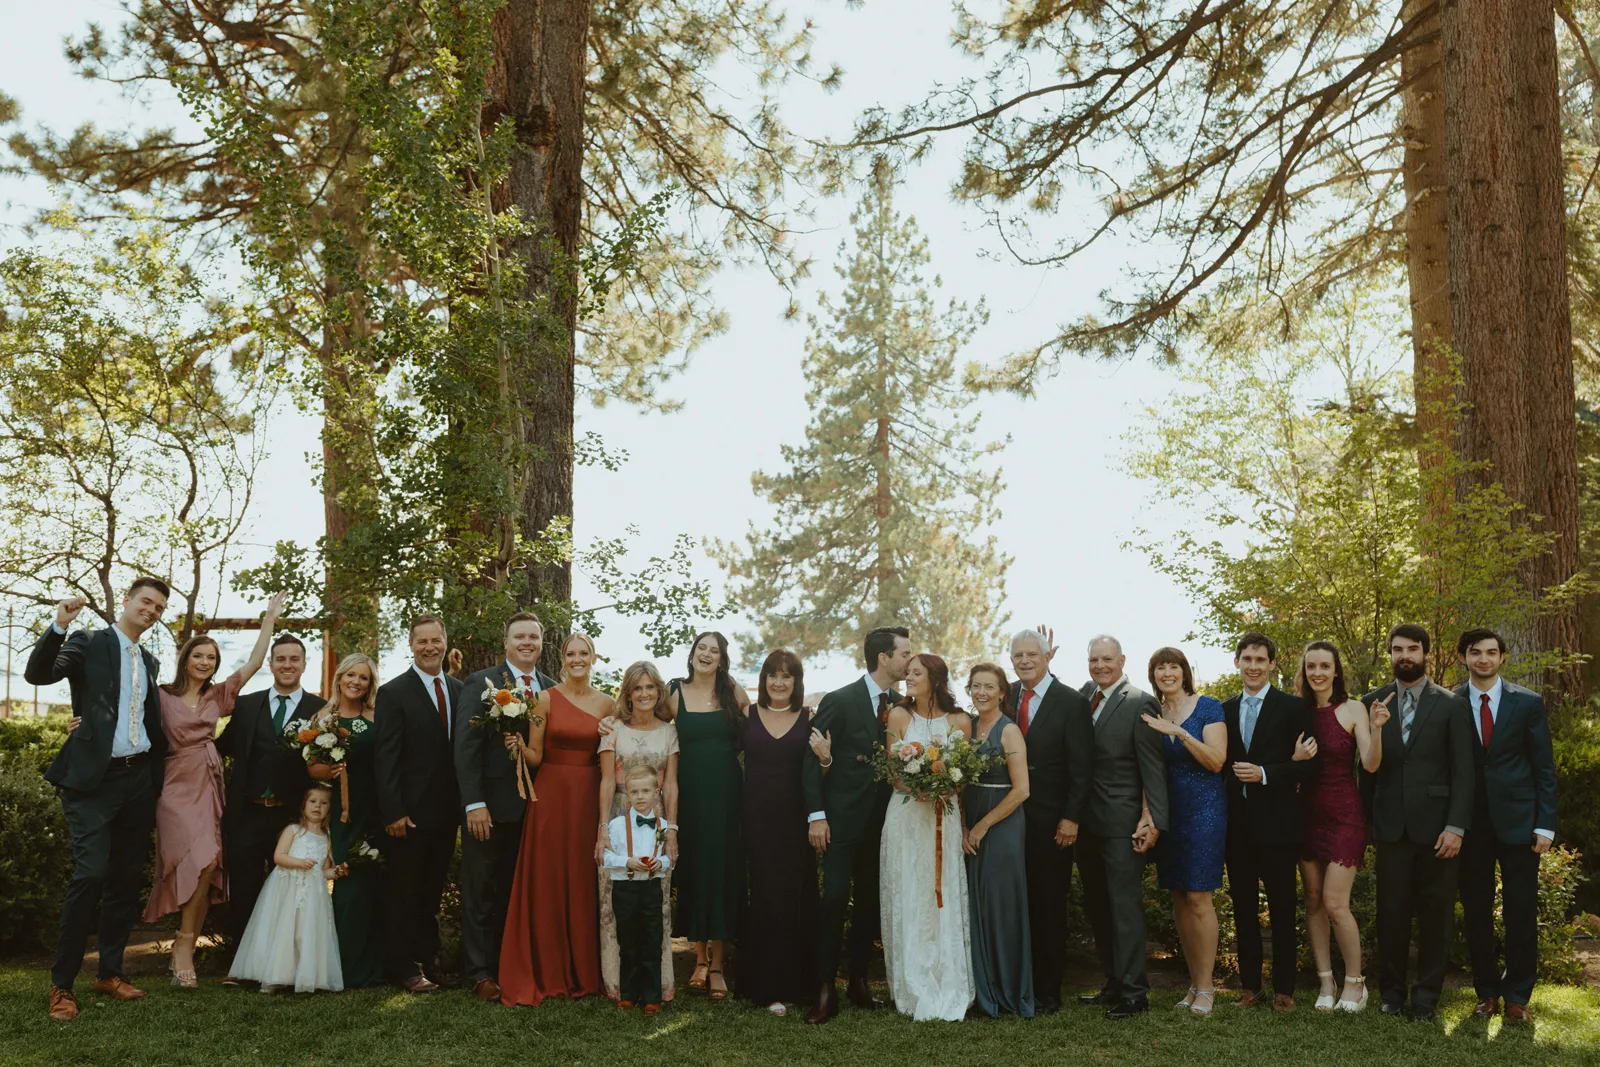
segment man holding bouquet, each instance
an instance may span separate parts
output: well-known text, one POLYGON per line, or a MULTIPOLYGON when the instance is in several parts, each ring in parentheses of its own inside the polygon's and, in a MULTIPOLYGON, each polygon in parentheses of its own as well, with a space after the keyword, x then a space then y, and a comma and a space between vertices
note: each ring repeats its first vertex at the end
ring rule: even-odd
POLYGON ((908 630, 902 627, 880 627, 868 633, 863 646, 868 671, 858 682, 824 696, 813 722, 813 743, 803 759, 803 791, 809 812, 809 841, 822 854, 823 886, 818 914, 817 963, 819 993, 806 1022, 822 1024, 838 1013, 836 982, 846 910, 852 899, 849 1000, 860 1009, 880 1008, 867 983, 870 952, 879 930, 879 844, 891 788, 875 780, 872 759, 875 748, 884 743, 888 710, 900 697, 891 687, 905 678, 912 656, 908 630))
MULTIPOLYGON (((530 703, 536 693, 557 683, 536 668, 542 651, 542 626, 535 615, 520 611, 509 618, 504 627, 504 661, 469 676, 462 685, 463 695, 455 714, 453 753, 464 823, 461 837, 462 973, 480 999, 499 1001, 498 967, 501 942, 527 803, 517 789, 518 760, 508 755, 500 732, 468 724, 488 711, 490 687, 523 690, 524 701, 530 703)), ((518 731, 526 742, 526 723, 518 731)))

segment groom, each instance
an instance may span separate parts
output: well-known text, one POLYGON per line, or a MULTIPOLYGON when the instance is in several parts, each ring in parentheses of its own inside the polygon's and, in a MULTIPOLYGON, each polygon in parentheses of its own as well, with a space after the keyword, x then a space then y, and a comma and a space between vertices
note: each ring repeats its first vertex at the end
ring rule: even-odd
POLYGON ((868 632, 864 644, 867 673, 851 686, 826 694, 819 706, 812 726, 830 743, 826 761, 808 748, 803 769, 804 796, 809 811, 809 838, 823 858, 823 889, 818 913, 817 968, 820 990, 806 1022, 824 1023, 838 1013, 836 979, 846 911, 854 882, 848 996, 855 1006, 871 1010, 882 1005, 871 993, 867 981, 871 948, 879 929, 879 843, 890 792, 888 785, 875 781, 871 761, 874 747, 883 744, 889 707, 901 696, 890 687, 905 678, 912 654, 908 630, 903 627, 881 627, 868 632))

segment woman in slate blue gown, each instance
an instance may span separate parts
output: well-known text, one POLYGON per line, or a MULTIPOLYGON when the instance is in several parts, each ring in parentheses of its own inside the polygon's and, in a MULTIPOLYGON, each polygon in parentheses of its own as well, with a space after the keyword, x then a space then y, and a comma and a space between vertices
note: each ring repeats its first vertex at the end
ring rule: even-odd
POLYGON ((1030 1019, 1035 1013, 1026 876, 1023 804, 1029 793, 1026 747, 1021 732, 1013 720, 1001 712, 1009 688, 1003 669, 985 662, 969 671, 968 692, 976 717, 972 742, 985 755, 1002 755, 1005 761, 985 773, 964 791, 962 801, 967 827, 964 842, 969 888, 971 949, 977 1007, 992 1018, 1005 1011, 1030 1019))
POLYGON ((1201 1015, 1210 1014, 1214 1005, 1214 968, 1219 932, 1212 894, 1221 886, 1224 863, 1227 801, 1221 771, 1226 757, 1227 735, 1222 705, 1212 697, 1196 696, 1191 668, 1182 651, 1168 647, 1157 650, 1149 661, 1149 681, 1162 703, 1161 716, 1142 715, 1144 721, 1163 735, 1167 763, 1170 828, 1157 842, 1157 878, 1159 886, 1171 893, 1182 950, 1190 972, 1191 988, 1177 1008, 1201 1015))

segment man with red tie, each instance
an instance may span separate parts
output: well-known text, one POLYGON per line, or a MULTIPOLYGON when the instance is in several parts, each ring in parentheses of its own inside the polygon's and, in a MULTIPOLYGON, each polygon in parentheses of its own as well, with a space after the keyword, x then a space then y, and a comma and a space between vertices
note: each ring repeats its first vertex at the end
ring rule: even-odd
MULTIPOLYGON (((527 805, 516 786, 516 762, 507 757, 500 732, 470 727, 468 723, 487 709, 487 685, 502 687, 523 686, 529 697, 558 683, 536 668, 542 651, 542 626, 536 615, 517 611, 504 624, 504 661, 469 676, 462 684, 462 698, 454 714, 453 750, 464 824, 461 840, 462 974, 480 1000, 499 1001, 502 995, 498 985, 499 954, 527 805)), ((527 741, 526 726, 519 731, 527 741)))
POLYGON ((1461 846, 1459 891, 1478 1004, 1473 1015, 1485 1018, 1499 1013, 1502 996, 1507 1022, 1526 1022, 1537 965, 1537 907, 1539 858, 1551 848, 1557 823, 1555 766, 1545 704, 1537 693, 1501 679, 1500 672, 1507 656, 1504 640, 1492 630, 1479 628, 1461 634, 1457 650, 1471 678, 1455 691, 1470 704, 1478 742, 1475 754, 1475 814, 1461 846), (1494 929, 1495 873, 1498 864, 1502 889, 1504 931, 1503 972, 1494 929))
POLYGON ((389 975, 399 988, 412 993, 436 992, 440 983, 438 915, 461 816, 451 736, 455 729, 451 714, 461 701, 462 684, 442 671, 448 641, 443 621, 426 613, 415 618, 408 629, 413 667, 378 688, 375 718, 377 734, 375 760, 379 805, 387 836, 386 910, 389 918, 389 975))
POLYGON ((1054 650, 1045 632, 1026 628, 1011 638, 1011 662, 1018 679, 1011 692, 1009 709, 1025 738, 1029 773, 1029 796, 1024 805, 1026 860, 1035 1010, 1043 1014, 1060 1010, 1064 967, 1067 899, 1079 825, 1091 786, 1095 741, 1088 701, 1075 689, 1058 681, 1048 670, 1054 650))

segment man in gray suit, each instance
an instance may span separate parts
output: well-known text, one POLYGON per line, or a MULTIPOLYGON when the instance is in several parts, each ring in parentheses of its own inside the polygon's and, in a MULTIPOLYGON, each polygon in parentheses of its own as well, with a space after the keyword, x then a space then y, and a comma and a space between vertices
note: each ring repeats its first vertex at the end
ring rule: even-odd
POLYGON ((1077 858, 1084 888, 1084 901, 1106 980, 1100 993, 1081 996, 1080 1002, 1106 1007, 1108 1018, 1127 1018, 1147 1010, 1148 984, 1142 878, 1146 855, 1168 826, 1166 767, 1161 735, 1141 720, 1142 714, 1161 715, 1156 698, 1132 685, 1124 673, 1125 657, 1118 639, 1103 634, 1091 640, 1088 650, 1090 681, 1080 690, 1088 701, 1094 726, 1095 748, 1091 790, 1077 845, 1077 858))
POLYGON ((1467 701, 1427 678, 1428 632, 1417 624, 1401 624, 1392 629, 1388 643, 1395 680, 1362 698, 1369 708, 1378 703, 1391 711, 1381 730, 1382 761, 1377 772, 1360 772, 1376 843, 1377 923, 1381 1011, 1392 1016, 1406 1012, 1406 972, 1414 917, 1418 933, 1417 970, 1408 1017, 1416 1021, 1433 1021, 1442 986, 1452 934, 1460 851, 1465 832, 1473 826, 1475 731, 1467 701))

